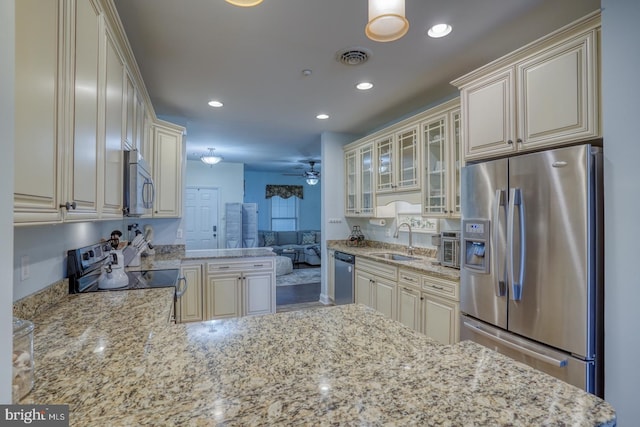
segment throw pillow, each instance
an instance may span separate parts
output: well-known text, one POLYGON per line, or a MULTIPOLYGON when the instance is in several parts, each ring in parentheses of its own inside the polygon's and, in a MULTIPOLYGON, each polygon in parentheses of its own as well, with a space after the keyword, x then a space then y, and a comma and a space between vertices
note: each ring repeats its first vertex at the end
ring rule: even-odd
POLYGON ((313 232, 309 232, 307 233, 303 233, 302 237, 302 241, 301 244, 312 244, 316 243, 315 238, 315 233, 313 232))
POLYGON ((275 244, 276 243, 276 239, 275 232, 265 232, 264 235, 264 245, 267 246, 271 246, 275 244))

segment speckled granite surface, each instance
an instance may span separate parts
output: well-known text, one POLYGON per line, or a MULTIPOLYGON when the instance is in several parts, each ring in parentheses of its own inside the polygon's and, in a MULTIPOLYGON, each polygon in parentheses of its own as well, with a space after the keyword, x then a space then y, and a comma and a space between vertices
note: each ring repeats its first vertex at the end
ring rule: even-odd
POLYGON ((185 252, 184 259, 203 259, 226 258, 251 257, 275 256, 277 255, 269 248, 261 248, 248 248, 226 249, 200 250, 189 250, 185 252))
POLYGON ((615 413, 607 402, 473 343, 442 346, 364 306, 349 305, 219 321, 174 325, 167 322, 172 293, 167 288, 142 291, 95 293, 72 296, 35 321, 36 388, 26 400, 41 403, 69 403, 71 426, 171 425, 416 425, 451 426, 613 425, 615 413))
POLYGON ((65 278, 35 293, 18 300, 13 303, 13 316, 22 319, 31 319, 38 314, 49 309, 57 304, 67 296, 69 292, 69 286, 68 279, 65 278))
POLYGON ((411 261, 397 261, 389 260, 373 256, 371 254, 383 252, 391 252, 406 255, 406 247, 388 244, 381 242, 367 242, 367 246, 357 247, 348 246, 344 240, 327 241, 327 248, 332 249, 358 256, 366 257, 371 260, 391 265, 410 268, 422 273, 441 278, 452 280, 459 281, 460 277, 460 270, 447 267, 437 264, 436 251, 424 248, 417 248, 412 256, 420 258, 419 260, 411 261))

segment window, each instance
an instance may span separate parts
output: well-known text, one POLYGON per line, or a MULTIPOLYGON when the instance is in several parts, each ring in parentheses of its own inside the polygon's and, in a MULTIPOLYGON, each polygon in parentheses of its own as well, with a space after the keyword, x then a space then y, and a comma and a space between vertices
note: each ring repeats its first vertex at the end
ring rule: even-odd
POLYGON ((298 213, 299 199, 295 196, 284 199, 278 196, 271 197, 271 230, 276 231, 293 231, 297 230, 298 213))

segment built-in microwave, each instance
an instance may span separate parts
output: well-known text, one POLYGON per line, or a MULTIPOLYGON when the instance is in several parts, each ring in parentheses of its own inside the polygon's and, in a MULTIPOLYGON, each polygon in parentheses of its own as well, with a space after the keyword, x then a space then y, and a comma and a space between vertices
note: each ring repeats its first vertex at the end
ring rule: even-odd
POLYGON ((441 242, 440 259, 441 265, 459 269, 460 267, 460 233, 457 231, 445 231, 441 233, 441 242))
POLYGON ((125 216, 140 216, 151 213, 155 197, 155 189, 149 166, 139 153, 138 150, 124 151, 124 185, 123 192, 124 196, 123 207, 123 212, 125 216))

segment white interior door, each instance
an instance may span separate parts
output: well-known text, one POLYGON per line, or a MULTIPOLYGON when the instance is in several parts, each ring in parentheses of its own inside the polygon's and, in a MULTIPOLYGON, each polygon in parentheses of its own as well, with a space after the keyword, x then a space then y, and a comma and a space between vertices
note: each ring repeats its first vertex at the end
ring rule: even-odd
POLYGON ((218 188, 211 188, 187 187, 185 197, 185 230, 186 250, 203 249, 218 249, 218 232, 219 228, 218 221, 218 188))

